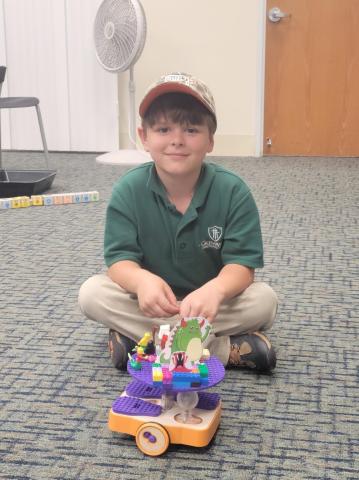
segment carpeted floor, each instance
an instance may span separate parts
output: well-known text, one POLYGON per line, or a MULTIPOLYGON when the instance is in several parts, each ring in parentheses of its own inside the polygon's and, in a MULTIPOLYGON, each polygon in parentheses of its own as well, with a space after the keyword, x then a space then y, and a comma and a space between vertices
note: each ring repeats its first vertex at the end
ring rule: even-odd
MULTIPOLYGON (((308 479, 359 479, 358 346, 358 233, 358 159, 290 158, 247 158, 213 159, 239 173, 252 188, 261 214, 267 264, 256 276, 271 283, 279 295, 280 307, 276 323, 270 335, 278 354, 278 366, 273 376, 262 376, 243 371, 228 371, 224 380, 216 389, 223 399, 223 416, 217 435, 208 447, 201 449, 172 445, 164 456, 156 458, 145 457, 137 448, 133 437, 110 432, 106 425, 109 407, 128 382, 128 376, 112 369, 106 349, 107 330, 84 319, 77 306, 78 288, 86 278, 103 269, 102 238, 106 204, 114 181, 124 171, 123 167, 97 165, 93 154, 69 154, 51 153, 51 163, 58 171, 52 192, 98 190, 102 199, 97 203, 0 211, 0 479, 42 480, 195 479, 308 479)), ((3 159, 7 168, 43 168, 41 153, 6 152, 3 159)))

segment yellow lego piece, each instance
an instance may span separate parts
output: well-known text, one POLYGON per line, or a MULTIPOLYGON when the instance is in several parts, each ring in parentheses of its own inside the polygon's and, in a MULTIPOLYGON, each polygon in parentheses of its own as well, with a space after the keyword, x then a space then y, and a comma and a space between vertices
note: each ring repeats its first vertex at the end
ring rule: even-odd
POLYGON ((144 348, 142 347, 137 347, 136 350, 137 354, 141 356, 145 355, 144 354, 144 348))
POLYGON ((11 204, 11 208, 21 208, 21 197, 14 197, 13 199, 12 197, 11 204))
POLYGON ((153 381, 158 382, 162 382, 163 380, 163 376, 162 369, 160 368, 153 368, 152 375, 153 381))
POLYGON ((29 207, 31 206, 30 197, 24 196, 25 197, 20 197, 19 202, 20 200, 20 207, 23 208, 29 207))
POLYGON ((35 195, 31 196, 31 204, 34 206, 42 206, 43 204, 43 196, 41 195, 35 195))
POLYGON ((138 343, 139 346, 146 347, 151 339, 152 339, 152 334, 148 332, 147 331, 138 343))

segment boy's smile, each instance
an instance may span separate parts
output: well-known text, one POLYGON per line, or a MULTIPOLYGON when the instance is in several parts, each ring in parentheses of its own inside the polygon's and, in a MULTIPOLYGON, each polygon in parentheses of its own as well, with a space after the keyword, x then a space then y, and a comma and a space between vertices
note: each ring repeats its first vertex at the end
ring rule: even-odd
POLYGON ((139 134, 145 149, 150 153, 155 163, 158 174, 166 176, 173 176, 190 177, 199 173, 206 154, 211 152, 213 148, 213 137, 210 133, 207 125, 182 125, 171 121, 161 117, 153 126, 139 129, 139 134))

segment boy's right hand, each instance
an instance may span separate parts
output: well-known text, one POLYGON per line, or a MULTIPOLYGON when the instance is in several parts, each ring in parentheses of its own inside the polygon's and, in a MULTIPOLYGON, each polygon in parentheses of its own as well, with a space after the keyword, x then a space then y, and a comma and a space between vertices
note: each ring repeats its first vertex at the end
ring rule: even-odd
POLYGON ((153 318, 159 318, 163 317, 167 318, 179 313, 179 306, 176 298, 170 286, 160 277, 139 266, 141 265, 129 260, 124 260, 111 265, 108 270, 109 277, 127 291, 132 293, 136 293, 138 298, 139 306, 144 315, 153 318))
POLYGON ((146 273, 138 284, 137 291, 139 306, 144 315, 152 318, 161 317, 167 318, 179 313, 179 305, 177 304, 177 300, 170 286, 162 279, 156 275, 146 272, 146 273))

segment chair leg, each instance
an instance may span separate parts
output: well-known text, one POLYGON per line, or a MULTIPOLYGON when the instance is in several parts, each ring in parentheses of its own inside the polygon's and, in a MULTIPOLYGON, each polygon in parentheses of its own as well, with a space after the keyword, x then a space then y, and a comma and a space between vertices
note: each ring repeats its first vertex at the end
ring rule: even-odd
POLYGON ((0 110, 0 181, 3 182, 9 182, 9 178, 7 172, 2 166, 2 156, 1 131, 1 108, 0 110))
POLYGON ((2 154, 1 135, 1 109, 0 112, 0 181, 3 182, 9 182, 9 178, 7 173, 5 169, 2 168, 2 154))
POLYGON ((0 173, 2 169, 2 146, 1 139, 2 141, 1 136, 1 108, 0 111, 0 173))
POLYGON ((38 118, 38 122, 39 124, 42 141, 43 145, 47 168, 49 168, 49 156, 47 146, 46 139, 43 126, 42 118, 39 105, 37 105, 35 106, 38 118))

